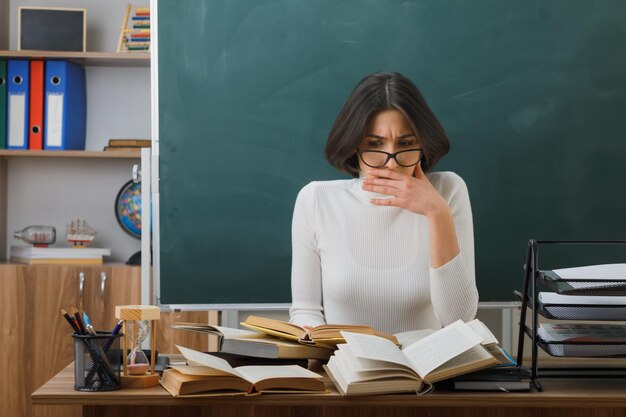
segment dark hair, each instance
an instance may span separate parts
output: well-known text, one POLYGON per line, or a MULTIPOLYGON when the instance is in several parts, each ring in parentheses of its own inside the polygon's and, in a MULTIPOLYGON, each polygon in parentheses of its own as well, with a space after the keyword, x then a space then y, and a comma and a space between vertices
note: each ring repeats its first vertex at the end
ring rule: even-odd
POLYGON ((373 117, 382 111, 395 109, 401 112, 410 124, 418 138, 423 154, 423 158, 421 162, 422 169, 426 172, 430 171, 439 159, 445 155, 450 149, 450 144, 444 129, 431 110, 417 87, 410 80, 399 73, 385 72, 379 72, 367 76, 361 80, 352 92, 340 112, 329 133, 325 149, 325 157, 334 167, 355 177, 359 177, 359 165, 356 151, 364 136, 367 128, 373 117))

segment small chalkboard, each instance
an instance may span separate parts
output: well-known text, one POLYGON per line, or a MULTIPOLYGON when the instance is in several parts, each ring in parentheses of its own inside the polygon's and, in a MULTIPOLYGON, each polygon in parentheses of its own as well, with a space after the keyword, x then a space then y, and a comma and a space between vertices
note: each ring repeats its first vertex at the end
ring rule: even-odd
POLYGON ((86 52, 86 9, 60 8, 18 7, 18 50, 74 51, 86 52))

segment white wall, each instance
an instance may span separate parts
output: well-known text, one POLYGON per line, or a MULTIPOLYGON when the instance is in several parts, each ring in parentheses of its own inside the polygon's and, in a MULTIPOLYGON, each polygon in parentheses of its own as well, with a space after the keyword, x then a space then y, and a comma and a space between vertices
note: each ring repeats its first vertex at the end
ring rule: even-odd
MULTIPOLYGON (((7 247, 20 243, 12 237, 12 232, 32 224, 54 225, 57 229, 59 244, 64 244, 65 225, 73 219, 82 218, 98 231, 94 246, 112 248, 111 261, 124 261, 140 248, 140 241, 129 236, 118 226, 113 210, 115 198, 119 190, 131 177, 132 165, 140 161, 124 160, 45 158, 14 158, 9 160, 8 169, 7 247)), ((87 67, 87 150, 101 150, 110 138, 150 138, 150 72, 148 68, 87 67)), ((85 0, 25 1, 9 0, 9 49, 15 50, 17 46, 17 7, 23 6, 70 7, 87 9, 87 51, 115 52, 127 1, 115 0, 85 0)), ((132 1, 135 6, 149 6, 149 0, 132 1)))

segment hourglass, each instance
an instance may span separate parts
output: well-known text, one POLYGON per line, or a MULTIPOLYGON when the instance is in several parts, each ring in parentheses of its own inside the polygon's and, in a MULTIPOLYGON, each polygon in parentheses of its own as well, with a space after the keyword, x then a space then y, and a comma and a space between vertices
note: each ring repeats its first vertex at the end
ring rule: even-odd
POLYGON ((123 337, 121 341, 123 356, 123 374, 121 379, 122 387, 132 387, 137 388, 155 386, 159 384, 159 377, 155 370, 155 362, 156 354, 155 350, 156 328, 156 322, 160 317, 160 308, 156 306, 128 305, 126 306, 117 306, 115 315, 117 319, 123 320, 123 337), (142 348, 142 343, 151 335, 151 353, 149 362, 142 348), (150 373, 147 372, 150 367, 150 373))

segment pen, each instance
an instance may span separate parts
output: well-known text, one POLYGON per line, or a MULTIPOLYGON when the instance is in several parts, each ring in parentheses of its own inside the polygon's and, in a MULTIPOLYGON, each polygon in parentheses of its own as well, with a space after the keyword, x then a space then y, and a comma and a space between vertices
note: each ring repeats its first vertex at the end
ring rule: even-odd
POLYGON ((120 331, 122 326, 123 320, 120 320, 115 326, 111 333, 112 333, 112 335, 107 341, 104 346, 104 351, 107 352, 115 339, 115 336, 119 334, 120 331))
POLYGON ((83 310, 83 319, 87 330, 91 335, 95 335, 96 333, 86 313, 83 310))

